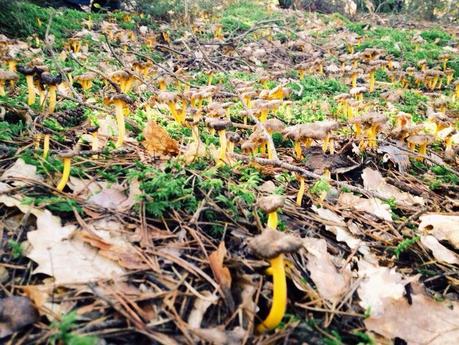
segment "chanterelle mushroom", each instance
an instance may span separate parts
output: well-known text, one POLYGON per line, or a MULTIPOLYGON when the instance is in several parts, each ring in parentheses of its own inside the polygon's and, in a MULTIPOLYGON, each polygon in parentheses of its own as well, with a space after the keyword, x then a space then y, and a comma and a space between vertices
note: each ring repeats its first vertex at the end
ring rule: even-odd
POLYGON ((48 87, 48 97, 49 101, 48 110, 49 113, 53 113, 55 109, 56 103, 57 86, 62 82, 62 75, 60 74, 54 76, 47 72, 43 72, 40 76, 40 80, 43 85, 47 85, 48 87))
POLYGON ((206 125, 214 130, 218 133, 220 142, 220 149, 218 158, 217 165, 221 165, 224 164, 226 156, 227 146, 226 129, 231 126, 231 120, 224 118, 223 119, 219 118, 206 118, 206 125))
POLYGON ((268 227, 276 230, 278 224, 277 209, 282 208, 285 202, 285 197, 278 195, 271 195, 269 196, 260 197, 257 202, 257 206, 264 212, 268 215, 268 227))
MULTIPOLYGON (((427 155, 427 146, 433 142, 434 141, 434 137, 426 134, 427 135, 417 135, 411 136, 406 139, 408 144, 408 148, 412 151, 415 152, 416 145, 420 146, 419 147, 419 154, 424 156, 427 155)), ((421 161, 425 158, 421 157, 417 157, 417 160, 421 160, 421 161)))
POLYGON ((133 102, 127 95, 123 94, 116 93, 114 94, 110 94, 105 98, 104 102, 109 105, 115 105, 116 111, 116 118, 118 130, 118 136, 117 141, 115 145, 118 147, 122 146, 123 142, 124 142, 125 132, 124 108, 127 104, 131 104, 133 102))

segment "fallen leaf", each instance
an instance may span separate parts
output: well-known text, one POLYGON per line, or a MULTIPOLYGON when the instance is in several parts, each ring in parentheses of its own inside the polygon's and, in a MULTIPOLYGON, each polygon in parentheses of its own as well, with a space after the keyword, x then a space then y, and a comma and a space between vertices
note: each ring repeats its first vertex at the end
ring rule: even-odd
POLYGON ((404 206, 410 206, 417 205, 422 206, 425 204, 425 200, 422 197, 414 196, 406 192, 402 192, 396 187, 387 183, 379 171, 369 168, 365 168, 362 173, 362 176, 364 187, 367 191, 377 192, 384 197, 388 199, 394 198, 397 204, 404 206))
POLYGON ((149 153, 153 154, 172 155, 176 156, 179 152, 179 147, 178 142, 172 139, 165 129, 160 126, 154 121, 150 120, 147 124, 143 132, 145 140, 144 139, 143 144, 149 153))
POLYGON ((218 301, 218 297, 208 291, 204 291, 200 293, 204 298, 199 297, 194 301, 193 308, 190 313, 188 319, 188 326, 192 329, 200 328, 205 313, 210 306, 218 301))
POLYGON ((409 154, 406 152, 401 150, 395 146, 391 145, 385 145, 387 146, 382 146, 378 148, 378 153, 384 153, 383 160, 385 162, 390 161, 394 163, 398 168, 399 172, 404 172, 408 169, 410 165, 409 154))
MULTIPOLYGON (((44 180, 41 176, 37 174, 37 167, 33 165, 28 164, 20 157, 13 165, 2 174, 1 178, 4 179, 10 178, 11 179, 26 179, 38 181, 44 180)), ((21 181, 14 181, 13 184, 15 186, 22 186, 26 184, 21 181)))
POLYGON ((459 216, 438 214, 427 214, 420 217, 420 221, 419 230, 422 232, 427 233, 433 236, 438 240, 441 241, 445 240, 452 244, 456 249, 459 249, 459 216))
POLYGON ((211 344, 220 345, 240 345, 243 339, 246 335, 247 331, 241 327, 237 327, 230 331, 225 331, 222 325, 221 327, 210 328, 204 329, 202 328, 193 330, 193 333, 205 341, 211 344))
POLYGON ((409 345, 456 345, 459 341, 459 303, 450 301, 440 302, 435 301, 428 297, 421 294, 411 294, 411 305, 405 298, 399 299, 390 299, 384 306, 384 313, 378 317, 372 315, 364 320, 365 325, 369 331, 373 331, 385 337, 393 340, 397 337, 402 339, 409 345))
POLYGON ((394 268, 382 267, 377 264, 371 263, 361 259, 358 263, 358 271, 359 277, 363 279, 358 289, 357 290, 362 308, 370 310, 372 316, 378 316, 383 314, 387 301, 393 299, 397 300, 402 298, 405 292, 405 285, 418 277, 412 277, 412 280, 405 280, 394 268))
POLYGON ((374 198, 368 199, 354 195, 351 193, 341 193, 338 199, 338 204, 345 207, 353 209, 357 211, 366 212, 375 216, 380 219, 392 222, 392 218, 389 205, 385 204, 380 199, 374 198))
POLYGON ((459 258, 457 254, 444 246, 433 236, 428 235, 426 236, 421 236, 420 239, 422 245, 431 251, 434 258, 441 262, 452 264, 459 264, 459 258))
POLYGON ((29 212, 37 218, 37 230, 27 232, 27 237, 32 249, 27 253, 27 257, 38 263, 38 266, 33 273, 42 273, 54 277, 56 285, 85 283, 101 279, 112 279, 121 276, 125 271, 117 264, 99 255, 95 249, 90 247, 74 237, 77 232, 77 227, 73 225, 62 226, 60 218, 52 215, 48 210, 44 210, 38 209, 30 205, 26 205, 21 202, 21 198, 17 196, 0 195, 0 203, 4 204, 8 207, 17 207, 21 212, 25 213, 29 212))
POLYGON ((113 185, 110 188, 104 189, 98 193, 92 196, 88 200, 88 202, 94 205, 99 206, 105 208, 113 209, 117 209, 119 205, 126 201, 127 199, 126 195, 123 193, 123 189, 121 186, 113 185))
POLYGON ((347 269, 340 273, 338 272, 331 255, 327 251, 327 245, 326 240, 314 238, 306 238, 302 240, 304 246, 308 252, 307 256, 308 262, 306 266, 311 275, 311 278, 317 288, 319 295, 323 298, 333 303, 339 302, 341 298, 347 291, 350 285, 351 277, 351 272, 347 269))
POLYGON ((53 292, 55 287, 51 282, 47 284, 35 285, 30 285, 22 286, 21 288, 26 296, 32 301, 34 305, 37 309, 40 315, 45 315, 49 321, 54 321, 58 319, 63 315, 68 313, 74 307, 75 303, 74 301, 64 300, 59 303, 55 302, 55 296, 53 292))
POLYGON ((234 308, 234 301, 231 294, 231 287, 232 279, 231 274, 228 268, 224 264, 224 259, 226 255, 226 249, 225 244, 222 240, 219 245, 217 250, 213 252, 209 255, 209 263, 216 281, 221 287, 227 301, 229 307, 232 311, 234 308))
POLYGON ((29 299, 21 296, 11 296, 1 299, 0 300, 0 339, 12 334, 18 331, 24 327, 35 323, 38 319, 38 313, 29 299))

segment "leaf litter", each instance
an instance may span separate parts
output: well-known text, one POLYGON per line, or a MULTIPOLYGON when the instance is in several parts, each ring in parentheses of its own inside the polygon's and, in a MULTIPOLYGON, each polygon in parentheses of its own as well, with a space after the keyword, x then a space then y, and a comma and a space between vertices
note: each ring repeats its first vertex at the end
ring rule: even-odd
MULTIPOLYGON (((359 29, 343 18, 274 9, 270 15, 255 3, 250 6, 272 19, 257 21, 248 29, 228 30, 224 21, 222 39, 213 18, 202 18, 204 28, 140 27, 136 14, 120 14, 71 35, 75 38, 86 37, 79 52, 67 44, 58 59, 47 47, 33 48, 26 43, 7 41, 24 56, 48 56, 52 66, 71 64, 78 73, 95 68, 98 81, 88 90, 60 84, 56 112, 49 111, 50 99, 41 107, 24 107, 27 98, 6 108, 20 118, 23 111, 35 119, 1 162, 0 199, 2 247, 0 313, 0 338, 19 337, 25 343, 47 338, 73 310, 78 316, 70 334, 95 335, 107 342, 141 343, 146 341, 169 344, 206 342, 216 344, 275 343, 279 342, 322 344, 316 337, 324 336, 335 344, 359 342, 362 336, 383 343, 401 339, 408 344, 456 344, 458 340, 458 246, 457 128, 450 124, 458 107, 453 84, 447 84, 446 69, 439 87, 426 74, 422 86, 399 71, 403 65, 417 66, 408 55, 395 56, 359 44, 387 28, 362 27, 362 37, 354 32, 359 29), (286 293, 285 312, 270 332, 260 332, 260 326, 269 323, 271 309, 286 293), (70 150, 72 164, 69 181, 60 190, 57 185, 70 150), (258 197, 283 194, 283 204, 257 207, 258 197), (366 91, 352 90, 352 60, 364 68, 355 82, 366 91), (402 101, 420 94, 428 100, 405 113, 410 103, 402 101), (374 81, 378 91, 388 92, 386 105, 369 89, 374 81), (44 135, 52 133, 47 158, 41 148, 44 135), (422 130, 416 130, 415 116, 428 118, 422 130), (286 291, 277 288, 280 273, 285 275, 286 291), (392 90, 391 79, 397 78, 404 88, 392 90), (378 77, 372 81, 372 63, 378 66, 378 77), (117 99, 125 103, 110 108, 108 103, 117 99), (423 140, 430 144, 429 152, 423 153, 423 140), (282 271, 273 263, 282 256, 282 271), (87 118, 82 123, 72 123, 83 114, 87 118), (129 82, 116 78, 134 76, 129 82)), ((454 39, 433 41, 431 45, 455 58, 454 39)), ((415 29, 403 33, 413 38, 429 35, 415 29)), ((428 63, 440 68, 441 61, 436 58, 428 63)), ((11 89, 8 94, 19 99, 22 95, 11 89)), ((18 84, 26 94, 26 83, 20 79, 18 84)), ((380 42, 392 40, 389 32, 380 42)))

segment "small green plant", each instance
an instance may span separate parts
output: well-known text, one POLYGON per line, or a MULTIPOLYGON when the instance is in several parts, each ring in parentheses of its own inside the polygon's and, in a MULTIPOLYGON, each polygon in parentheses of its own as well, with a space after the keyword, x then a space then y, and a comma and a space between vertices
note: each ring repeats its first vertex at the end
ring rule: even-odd
POLYGON ((399 259, 400 255, 406 251, 412 246, 418 242, 420 238, 419 236, 413 236, 415 237, 405 239, 398 244, 394 250, 394 253, 397 259, 399 259))
POLYGON ((8 239, 8 245, 11 251, 11 255, 14 260, 18 259, 23 256, 23 249, 21 243, 18 242, 14 240, 10 239, 9 241, 8 239))
POLYGON ((62 343, 66 345, 95 345, 98 341, 96 337, 79 335, 71 331, 75 326, 77 319, 77 314, 73 311, 63 316, 61 320, 53 322, 51 326, 55 331, 56 333, 50 337, 50 344, 55 345, 62 343))
POLYGON ((336 330, 332 330, 331 332, 331 336, 328 338, 324 339, 324 344, 327 345, 344 345, 343 340, 341 336, 336 330))
POLYGON ((329 183, 326 179, 322 178, 315 182, 314 185, 309 189, 310 193, 321 196, 324 193, 328 193, 331 189, 331 187, 329 183))
POLYGON ((359 338, 359 341, 357 345, 376 345, 376 343, 374 339, 368 334, 361 331, 357 331, 357 332, 352 333, 359 338))
POLYGON ((15 124, 4 121, 0 121, 0 141, 13 141, 13 138, 20 136, 25 127, 24 123, 21 121, 15 124))

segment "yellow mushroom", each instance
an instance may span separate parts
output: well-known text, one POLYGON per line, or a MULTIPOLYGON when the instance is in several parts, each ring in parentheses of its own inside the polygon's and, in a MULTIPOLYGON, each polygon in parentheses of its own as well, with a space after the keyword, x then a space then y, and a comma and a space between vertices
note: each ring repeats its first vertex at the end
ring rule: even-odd
POLYGON ((224 164, 226 160, 227 146, 226 129, 231 126, 231 121, 226 118, 213 118, 211 117, 206 119, 206 125, 210 128, 215 130, 219 136, 219 142, 220 146, 219 151, 217 162, 217 166, 220 166, 224 164))
POLYGON ((64 153, 59 154, 61 155, 60 156, 63 160, 63 169, 62 176, 56 188, 59 191, 63 191, 68 182, 71 170, 71 162, 72 158, 77 154, 73 151, 68 151, 64 153))
POLYGON ((116 110, 115 116, 117 124, 118 134, 117 140, 115 145, 117 148, 122 146, 124 142, 125 132, 126 134, 125 123, 125 118, 124 109, 127 105, 132 103, 132 101, 127 95, 123 94, 111 94, 105 98, 104 102, 108 105, 114 105, 116 110))
POLYGON ((53 76, 47 72, 43 72, 40 76, 40 80, 42 85, 47 85, 47 94, 49 102, 48 107, 48 114, 50 114, 54 113, 56 105, 57 87, 62 81, 62 75, 58 74, 59 75, 53 76))

